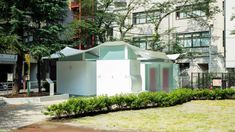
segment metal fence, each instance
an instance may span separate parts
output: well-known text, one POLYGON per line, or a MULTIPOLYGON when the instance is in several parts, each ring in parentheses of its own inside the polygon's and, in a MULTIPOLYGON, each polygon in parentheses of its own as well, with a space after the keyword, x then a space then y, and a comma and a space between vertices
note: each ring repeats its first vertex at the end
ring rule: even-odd
POLYGON ((219 87, 224 88, 226 88, 235 87, 235 73, 191 73, 191 88, 208 88, 212 87, 215 80, 219 80, 219 83, 222 85, 219 87))
POLYGON ((0 82, 0 91, 9 90, 11 90, 13 86, 13 82, 0 82))
POLYGON ((191 87, 191 83, 190 76, 185 75, 181 75, 180 77, 179 75, 179 87, 182 88, 190 88, 191 87))
MULTIPOLYGON (((13 84, 13 82, 0 82, 0 95, 4 95, 8 94, 12 92, 13 84)), ((38 91, 38 81, 30 81, 30 85, 31 91, 38 91)), ((42 88, 43 86, 43 84, 47 82, 43 80, 41 80, 42 88)), ((53 81, 55 84, 55 90, 56 88, 56 80, 53 80, 53 81)), ((20 89, 20 92, 25 92, 25 91, 24 89, 20 89)))

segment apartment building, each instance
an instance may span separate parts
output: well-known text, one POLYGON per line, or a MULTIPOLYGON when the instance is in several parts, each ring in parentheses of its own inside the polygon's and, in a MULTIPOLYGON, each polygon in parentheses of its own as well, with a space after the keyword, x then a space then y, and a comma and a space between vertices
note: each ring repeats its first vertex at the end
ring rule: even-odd
MULTIPOLYGON (((190 17, 189 13, 195 13, 199 17, 204 17, 205 13, 199 10, 192 10, 186 13, 178 11, 172 13, 165 18, 163 20, 160 25, 160 32, 164 33, 163 32, 167 30, 174 29, 172 32, 168 33, 162 37, 164 39, 165 43, 169 45, 162 50, 166 52, 172 50, 172 41, 176 42, 184 49, 180 56, 175 62, 179 64, 181 73, 190 76, 192 72, 225 72, 225 59, 224 38, 223 40, 224 32, 224 14, 223 9, 224 0, 217 0, 214 6, 218 6, 221 12, 215 15, 212 20, 208 21, 207 26, 201 26, 201 24, 190 17)), ((150 43, 153 38, 154 33, 154 26, 150 19, 157 18, 159 14, 158 10, 147 9, 155 2, 165 1, 163 0, 150 0, 149 3, 150 5, 141 6, 133 10, 130 15, 126 21, 129 24, 133 24, 133 28, 126 33, 126 38, 132 41, 134 45, 144 49, 151 49, 150 43)), ((120 34, 117 27, 114 26, 114 36, 116 39, 120 38, 120 34)), ((116 0, 116 1, 128 4, 129 0, 116 0)), ((121 10, 120 8, 116 8, 117 12, 121 10)))

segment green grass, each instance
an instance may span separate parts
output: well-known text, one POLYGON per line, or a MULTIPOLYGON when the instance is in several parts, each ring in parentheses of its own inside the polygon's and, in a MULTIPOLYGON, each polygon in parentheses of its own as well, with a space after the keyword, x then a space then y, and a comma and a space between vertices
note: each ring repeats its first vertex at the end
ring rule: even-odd
POLYGON ((89 117, 85 117, 71 120, 74 125, 75 124, 89 127, 93 127, 103 129, 131 130, 152 131, 211 131, 215 132, 219 131, 235 131, 235 100, 216 100, 214 101, 205 100, 201 101, 192 101, 184 104, 172 107, 147 109, 143 110, 139 110, 123 111, 105 114, 89 117))

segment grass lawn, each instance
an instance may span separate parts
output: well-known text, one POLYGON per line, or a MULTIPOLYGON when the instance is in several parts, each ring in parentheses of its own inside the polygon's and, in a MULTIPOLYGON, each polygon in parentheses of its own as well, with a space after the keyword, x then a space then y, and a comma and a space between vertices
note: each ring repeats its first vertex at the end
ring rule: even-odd
POLYGON ((71 120, 72 125, 76 125, 101 129, 127 130, 150 131, 211 131, 215 132, 220 131, 235 131, 235 100, 217 100, 213 101, 205 100, 200 101, 193 101, 180 105, 172 107, 158 108, 154 108, 142 110, 136 110, 116 112, 89 117, 85 117, 71 120))

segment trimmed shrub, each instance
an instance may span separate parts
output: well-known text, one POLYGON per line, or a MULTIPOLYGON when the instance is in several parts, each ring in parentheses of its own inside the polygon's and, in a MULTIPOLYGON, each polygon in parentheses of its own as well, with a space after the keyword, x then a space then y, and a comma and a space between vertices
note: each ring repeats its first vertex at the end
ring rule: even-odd
POLYGON ((138 97, 136 94, 128 94, 130 95, 125 95, 124 99, 125 101, 125 108, 135 108, 133 106, 135 101, 139 98, 138 97))
POLYGON ((230 99, 234 98, 235 93, 235 89, 222 89, 224 90, 218 89, 210 90, 206 89, 202 90, 196 89, 198 90, 186 89, 178 89, 168 93, 162 92, 144 92, 137 94, 123 94, 109 97, 107 96, 102 96, 86 98, 78 97, 80 98, 72 98, 67 101, 62 103, 49 106, 45 110, 44 114, 52 116, 57 118, 64 117, 70 117, 76 115, 86 114, 96 112, 102 112, 106 111, 107 112, 115 110, 138 109, 142 108, 155 107, 163 107, 172 106, 190 101, 191 100, 202 100, 206 99, 209 100, 230 99))
POLYGON ((122 109, 126 106, 125 97, 127 95, 118 95, 110 97, 111 104, 117 107, 114 109, 122 109))

